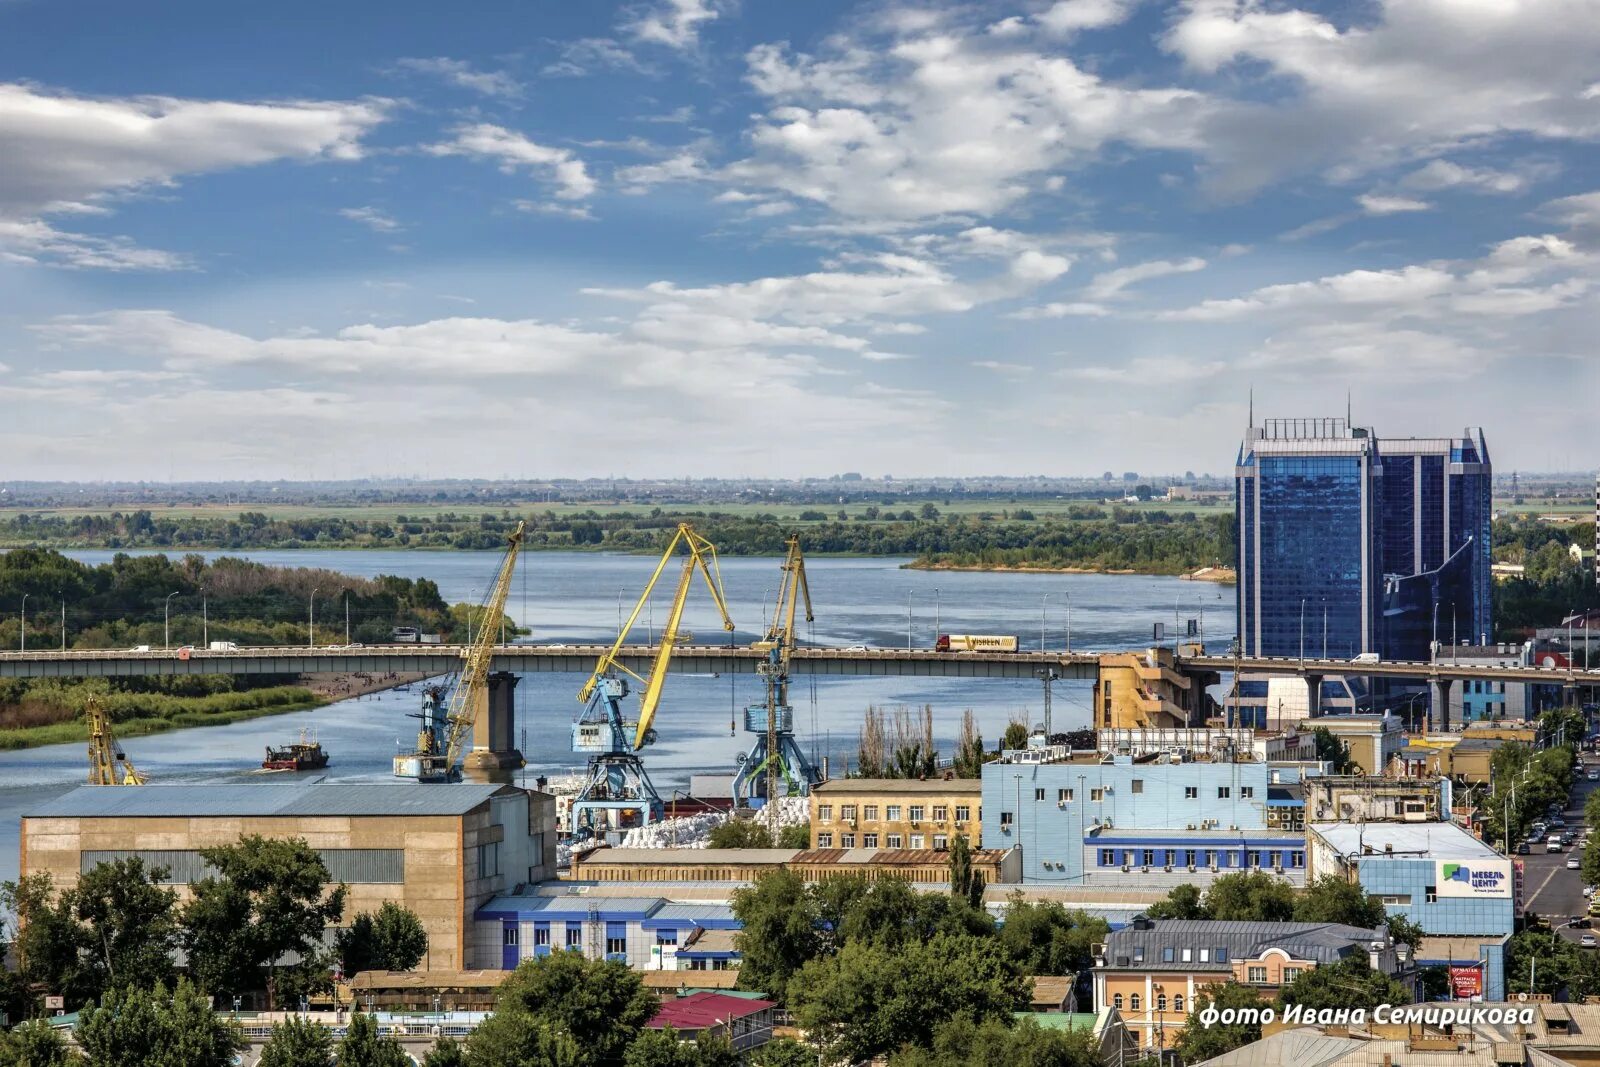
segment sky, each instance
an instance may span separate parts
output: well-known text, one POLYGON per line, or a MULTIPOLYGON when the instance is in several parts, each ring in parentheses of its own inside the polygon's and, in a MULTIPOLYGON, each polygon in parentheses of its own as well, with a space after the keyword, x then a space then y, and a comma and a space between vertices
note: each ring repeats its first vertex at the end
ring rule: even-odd
POLYGON ((1593 468, 1600 383, 1600 0, 1377 0, 1371 3, 1091 0, 984 3, 713 0, 272 3, 0 1, 0 442, 8 478, 29 479, 822 476, 1228 472, 1254 403, 1255 418, 1343 415, 1389 436, 1449 434, 1482 425, 1498 471, 1593 468))

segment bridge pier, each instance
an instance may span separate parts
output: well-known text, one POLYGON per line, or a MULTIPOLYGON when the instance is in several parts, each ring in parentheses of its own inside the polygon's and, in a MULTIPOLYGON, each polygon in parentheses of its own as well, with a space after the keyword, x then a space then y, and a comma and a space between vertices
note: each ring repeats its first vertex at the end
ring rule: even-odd
POLYGON ((1430 710, 1430 720, 1437 718, 1440 725, 1440 731, 1446 733, 1450 732, 1450 697, 1453 680, 1448 678, 1437 677, 1432 680, 1432 706, 1430 710))
POLYGON ((1308 689, 1308 718, 1314 719, 1322 717, 1322 685, 1324 678, 1321 674, 1307 674, 1305 678, 1308 689))
POLYGON ((523 756, 517 748, 515 722, 514 690, 519 681, 518 674, 497 670, 488 676, 488 686, 476 697, 473 712, 473 745, 464 762, 466 768, 475 770, 516 768, 523 764, 523 756))

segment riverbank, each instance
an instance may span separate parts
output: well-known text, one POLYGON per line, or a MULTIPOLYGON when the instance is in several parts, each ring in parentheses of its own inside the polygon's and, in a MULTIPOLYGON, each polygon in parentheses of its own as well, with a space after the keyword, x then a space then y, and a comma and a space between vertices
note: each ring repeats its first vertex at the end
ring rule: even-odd
POLYGON ((967 564, 937 559, 931 560, 920 559, 901 564, 901 569, 926 571, 1039 574, 1084 574, 1177 577, 1183 580, 1203 581, 1231 585, 1238 581, 1232 568, 1206 567, 1186 572, 1176 568, 1121 568, 1097 565, 1032 563, 981 563, 967 564))
MULTIPOLYGON (((122 739, 193 727, 224 725, 260 717, 314 709, 332 702, 332 698, 321 696, 302 686, 280 686, 194 698, 171 697, 166 700, 172 706, 161 714, 119 720, 114 727, 117 737, 122 739)), ((71 717, 57 722, 0 730, 0 750, 20 750, 87 740, 85 723, 75 713, 67 712, 71 717)))

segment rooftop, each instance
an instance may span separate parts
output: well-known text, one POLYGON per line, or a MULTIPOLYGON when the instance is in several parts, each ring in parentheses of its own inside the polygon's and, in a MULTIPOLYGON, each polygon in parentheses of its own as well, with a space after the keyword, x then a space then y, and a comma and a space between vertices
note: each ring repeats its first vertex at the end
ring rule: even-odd
MULTIPOLYGON (((688 866, 827 865, 918 866, 948 863, 948 852, 925 849, 832 848, 799 850, 783 849, 688 849, 607 848, 594 850, 576 861, 578 867, 608 865, 688 866)), ((997 863, 1005 856, 1005 850, 972 849, 973 861, 980 863, 997 863)))
POLYGON ((1368 929, 1332 923, 1192 920, 1148 920, 1148 927, 1128 926, 1107 936, 1105 953, 1108 969, 1179 969, 1192 972, 1205 971, 1232 972, 1232 960, 1257 958, 1269 948, 1280 948, 1295 959, 1331 963, 1357 952, 1364 953, 1371 942, 1388 940, 1383 928, 1368 929), (1175 949, 1173 960, 1163 960, 1162 949, 1175 949), (1216 960, 1217 949, 1226 949, 1228 958, 1216 960), (1142 949, 1143 960, 1138 960, 1136 949, 1142 949))
POLYGON ((148 785, 135 788, 116 788, 86 785, 24 812, 23 818, 258 817, 328 816, 397 817, 459 816, 475 809, 509 786, 490 784, 353 783, 266 783, 252 784, 203 782, 190 784, 148 785))
POLYGON ((1307 828, 1327 843, 1330 848, 1342 855, 1382 856, 1388 853, 1410 854, 1400 858, 1505 859, 1498 852, 1452 822, 1410 823, 1369 823, 1364 824, 1346 823, 1314 823, 1307 828))
POLYGON ((861 779, 848 778, 830 780, 812 788, 813 794, 825 796, 829 794, 848 793, 922 794, 970 793, 975 796, 981 793, 981 779, 972 778, 932 779, 861 779))
POLYGON ((681 1031, 697 1031, 726 1024, 729 1020, 768 1011, 776 1006, 772 1001, 731 996, 723 992, 701 991, 663 1003, 655 1016, 648 1025, 651 1029, 669 1026, 681 1031))

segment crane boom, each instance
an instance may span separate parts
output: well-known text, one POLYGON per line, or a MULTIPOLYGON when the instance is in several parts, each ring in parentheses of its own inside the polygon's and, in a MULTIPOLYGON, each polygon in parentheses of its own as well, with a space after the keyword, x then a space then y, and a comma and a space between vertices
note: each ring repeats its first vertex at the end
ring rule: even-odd
POLYGON ((445 716, 448 728, 444 751, 446 771, 453 772, 460 760, 469 734, 474 724, 472 712, 475 696, 485 687, 501 618, 508 598, 517 558, 524 538, 525 522, 520 520, 508 538, 508 546, 497 578, 484 602, 479 631, 465 654, 458 682, 451 693, 445 716))
POLYGON ((89 728, 88 756, 90 765, 88 783, 94 785, 143 785, 148 778, 136 769, 115 740, 109 717, 97 695, 89 695, 85 708, 89 728))

